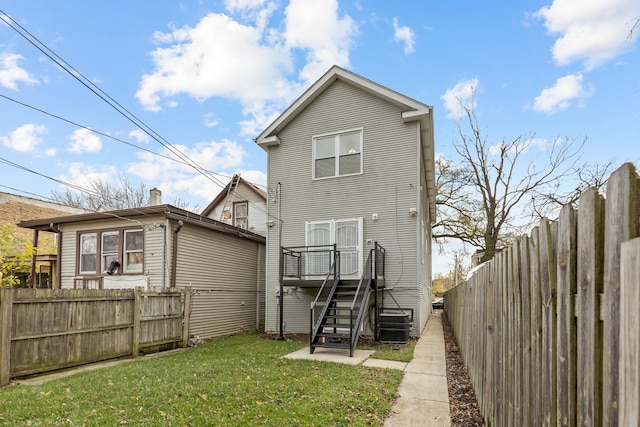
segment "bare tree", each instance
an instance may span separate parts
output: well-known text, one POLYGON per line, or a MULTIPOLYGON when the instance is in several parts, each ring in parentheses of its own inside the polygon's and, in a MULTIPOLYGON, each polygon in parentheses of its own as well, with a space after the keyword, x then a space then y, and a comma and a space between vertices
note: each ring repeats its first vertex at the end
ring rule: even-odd
POLYGON ((561 186, 561 182, 556 182, 555 185, 542 189, 537 189, 532 192, 530 205, 528 210, 531 212, 533 220, 557 214, 564 205, 570 204, 577 207, 578 200, 581 194, 589 188, 594 188, 601 192, 605 190, 608 178, 614 170, 615 164, 614 160, 610 160, 603 164, 591 164, 585 163, 577 167, 573 168, 571 175, 572 180, 575 186, 561 186), (568 191, 564 188, 570 188, 568 191))
MULTIPOLYGON (((52 200, 58 203, 94 211, 101 210, 105 210, 128 209, 149 206, 149 192, 146 185, 142 182, 137 185, 133 183, 126 177, 121 175, 118 180, 113 182, 101 179, 96 179, 89 182, 85 192, 72 191, 69 187, 61 191, 52 190, 52 200)), ((185 209, 189 209, 189 203, 180 197, 174 199, 173 205, 185 209)))
POLYGON ((502 139, 498 144, 492 144, 481 130, 473 107, 465 106, 461 102, 468 131, 459 124, 458 137, 452 142, 459 159, 457 163, 440 160, 437 169, 438 196, 436 200, 439 220, 434 226, 434 238, 439 239, 455 238, 483 250, 482 262, 492 259, 497 248, 524 227, 522 209, 537 194, 550 194, 560 180, 570 175, 576 169, 580 150, 584 143, 566 138, 562 140, 558 139, 545 147, 544 160, 526 155, 536 142, 533 135, 521 135, 511 139, 502 139))

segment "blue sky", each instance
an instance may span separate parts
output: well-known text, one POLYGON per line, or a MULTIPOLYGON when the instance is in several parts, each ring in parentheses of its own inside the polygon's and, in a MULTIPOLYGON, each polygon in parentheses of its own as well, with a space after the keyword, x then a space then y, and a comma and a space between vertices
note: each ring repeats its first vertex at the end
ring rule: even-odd
POLYGON ((179 162, 149 152, 174 156, 62 69, 8 25, 0 24, 0 190, 45 199, 62 186, 52 178, 82 187, 92 178, 116 179, 120 175, 162 190, 165 203, 179 196, 202 208, 216 195, 234 172, 258 184, 266 183, 266 155, 253 141, 260 131, 334 63, 435 108, 436 153, 450 159, 459 121, 455 98, 468 102, 469 87, 475 87, 475 110, 491 141, 531 134, 543 145, 559 137, 587 139, 582 159, 593 163, 611 160, 617 163, 640 160, 640 57, 638 53, 639 28, 630 32, 640 13, 638 0, 460 1, 456 2, 410 1, 270 0, 90 2, 39 0, 0 0, 0 9, 51 50, 191 160, 215 175, 213 179, 179 162), (61 120, 18 104, 15 100, 67 120, 61 120))

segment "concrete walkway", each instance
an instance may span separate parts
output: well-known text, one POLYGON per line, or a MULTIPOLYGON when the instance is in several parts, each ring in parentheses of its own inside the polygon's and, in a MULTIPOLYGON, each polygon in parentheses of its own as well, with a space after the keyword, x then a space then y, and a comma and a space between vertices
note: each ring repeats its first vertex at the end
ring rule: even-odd
POLYGON ((440 313, 431 315, 415 347, 412 361, 406 365, 404 376, 398 390, 399 397, 392 409, 390 417, 385 421, 384 426, 388 427, 399 426, 405 427, 418 426, 451 426, 446 369, 446 361, 443 332, 440 313))
POLYGON ((306 359, 341 363, 356 364, 373 367, 401 369, 405 372, 398 391, 399 397, 392 408, 392 412, 383 425, 387 427, 440 426, 451 426, 446 369, 446 361, 443 332, 440 314, 436 313, 431 315, 415 347, 412 361, 408 363, 369 358, 374 351, 356 350, 354 357, 350 357, 343 349, 332 349, 318 348, 310 355, 308 346, 283 357, 291 359, 306 359))

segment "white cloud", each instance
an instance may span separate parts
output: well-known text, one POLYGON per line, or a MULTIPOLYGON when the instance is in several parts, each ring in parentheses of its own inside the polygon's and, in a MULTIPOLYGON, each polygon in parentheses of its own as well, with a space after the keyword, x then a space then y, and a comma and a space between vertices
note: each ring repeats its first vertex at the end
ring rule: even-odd
POLYGON ((289 68, 289 57, 281 45, 262 45, 262 34, 253 27, 243 25, 222 14, 211 14, 206 16, 193 28, 186 27, 174 30, 170 33, 156 33, 154 37, 157 44, 171 44, 167 47, 159 47, 151 54, 155 67, 154 73, 143 75, 136 97, 143 106, 150 110, 161 110, 161 99, 181 94, 186 94, 199 100, 217 96, 239 100, 244 103, 256 99, 266 99, 291 96, 291 89, 282 72, 289 68))
POLYGON ((259 9, 265 4, 267 0, 224 0, 225 8, 231 12, 240 12, 254 10, 259 9))
POLYGON ((135 139, 137 142, 141 142, 145 143, 149 142, 150 137, 149 136, 149 135, 139 128, 129 132, 128 136, 131 138, 135 139))
POLYGON ((447 90, 441 98, 444 101, 447 112, 447 118, 454 119, 459 119, 464 116, 464 108, 475 108, 475 102, 474 95, 477 89, 479 81, 478 78, 475 78, 463 81, 459 81, 453 88, 447 90))
POLYGON ((107 182, 111 181, 116 182, 120 173, 115 166, 105 166, 99 169, 81 162, 75 162, 70 164, 66 174, 58 177, 60 180, 86 189, 90 188, 90 183, 100 181, 107 182))
POLYGON ((76 153, 89 152, 99 152, 102 147, 102 142, 100 138, 90 130, 85 128, 82 128, 75 131, 69 138, 71 141, 68 151, 76 153))
POLYGON ((538 112, 543 112, 547 114, 552 114, 567 109, 573 102, 578 101, 591 96, 593 92, 591 89, 587 90, 583 84, 583 74, 571 74, 566 76, 558 78, 554 86, 543 89, 540 95, 535 98, 533 109, 538 112))
POLYGON ((545 20, 544 24, 550 34, 559 36, 555 42, 552 51, 553 57, 557 64, 566 65, 576 61, 582 62, 588 71, 630 50, 639 36, 636 30, 629 40, 629 35, 634 19, 640 16, 640 2, 636 0, 554 0, 551 6, 541 8, 534 15, 545 20))
POLYGON ((232 13, 239 13, 244 19, 255 22, 256 27, 259 31, 263 31, 268 24, 269 19, 273 13, 278 7, 275 2, 264 0, 225 0, 225 8, 232 13))
POLYGON ((18 83, 21 82, 28 85, 33 85, 38 83, 38 80, 35 78, 24 69, 19 66, 20 60, 24 59, 21 55, 9 53, 0 53, 0 86, 2 86, 14 90, 18 90, 18 83))
MULTIPOLYGON (((246 153, 240 144, 232 141, 224 140, 220 142, 204 142, 196 144, 193 148, 174 144, 175 148, 202 168, 209 171, 219 171, 237 168, 243 163, 246 153)), ((155 181, 164 179, 177 180, 186 178, 199 173, 194 168, 179 162, 163 157, 157 156, 148 152, 138 152, 137 157, 141 160, 134 163, 128 167, 127 173, 138 176, 145 181, 155 181)), ((164 148, 162 154, 174 158, 176 157, 164 148)))
POLYGON ((33 151, 42 141, 41 135, 47 132, 45 125, 25 124, 16 129, 7 136, 0 136, 0 141, 2 141, 2 145, 13 150, 24 153, 33 151))
POLYGON ((147 109, 155 111, 177 104, 176 97, 183 94, 202 101, 212 97, 222 97, 239 101, 246 119, 241 124, 243 131, 254 134, 266 126, 274 111, 281 111, 301 91, 302 87, 315 80, 333 64, 347 66, 357 27, 349 16, 339 14, 337 0, 309 1, 292 0, 285 11, 284 21, 275 23, 269 27, 269 20, 276 9, 276 2, 255 0, 226 0, 225 7, 232 13, 241 13, 242 23, 224 14, 208 14, 193 27, 172 28, 168 33, 156 32, 153 39, 159 48, 150 53, 155 67, 151 73, 142 76, 136 98, 147 109), (293 61, 297 51, 304 52, 306 64, 296 78, 290 79, 288 74, 294 70, 293 61))
POLYGON ((414 41, 415 33, 410 27, 406 26, 399 26, 397 17, 393 17, 394 36, 394 40, 404 43, 404 53, 407 54, 414 52, 414 41))
POLYGON ((45 149, 44 155, 48 157, 54 157, 57 153, 57 149, 55 148, 50 148, 46 150, 45 149))
POLYGON ((216 127, 219 123, 219 121, 214 113, 206 113, 204 117, 204 125, 209 128, 216 127))
POLYGON ((287 47, 301 49, 306 52, 306 65, 301 69, 300 76, 303 82, 310 83, 316 80, 333 65, 348 66, 350 51, 353 47, 353 39, 358 33, 357 24, 347 15, 340 17, 337 0, 327 0, 310 2, 305 0, 292 0, 285 11, 286 17, 285 21, 286 29, 284 35, 287 47))

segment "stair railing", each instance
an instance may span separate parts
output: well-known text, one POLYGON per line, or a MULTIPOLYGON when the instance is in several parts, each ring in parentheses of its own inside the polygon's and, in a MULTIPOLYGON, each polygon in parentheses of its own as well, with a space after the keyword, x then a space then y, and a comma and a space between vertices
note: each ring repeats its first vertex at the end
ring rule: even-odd
POLYGON ((329 303, 334 295, 340 279, 340 252, 336 250, 336 245, 334 245, 332 263, 316 296, 316 297, 310 306, 310 323, 311 327, 310 342, 310 352, 313 353, 314 349, 314 343, 319 332, 322 328, 323 320, 329 307, 329 303), (331 277, 333 277, 333 283, 317 321, 315 319, 314 313, 319 303, 320 298, 325 288, 331 277))
MULTIPOLYGON (((375 250, 374 261, 373 289, 374 293, 374 303, 375 307, 374 314, 374 339, 376 342, 380 341, 380 316, 379 289, 383 288, 384 289, 386 285, 385 278, 385 265, 386 251, 376 240, 374 247, 375 250)), ((384 300, 382 300, 382 306, 384 306, 384 300)))
POLYGON ((350 307, 350 355, 352 358, 359 338, 359 328, 363 319, 369 299, 373 274, 373 258, 374 250, 370 249, 368 257, 363 270, 363 274, 360 280, 350 307), (356 317, 354 320, 354 311, 356 311, 356 317))

